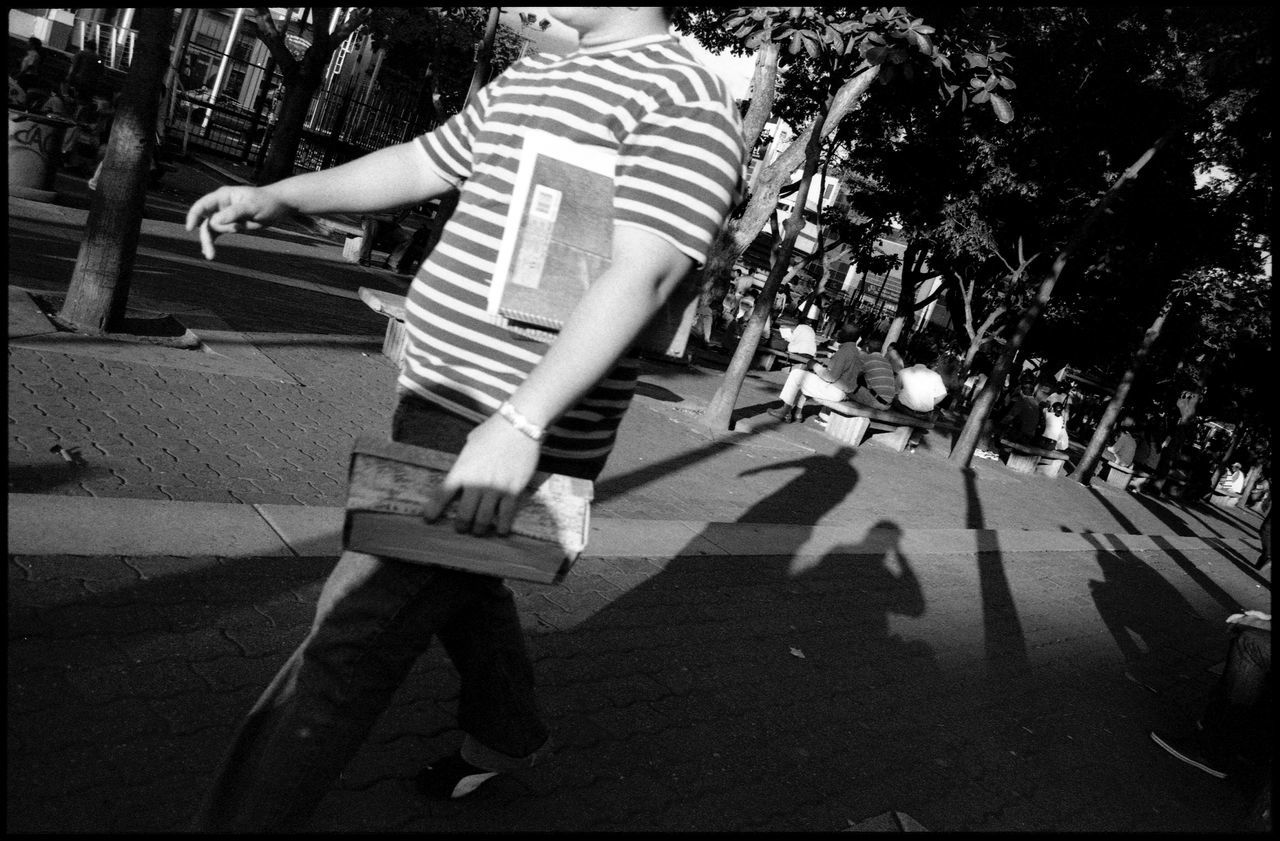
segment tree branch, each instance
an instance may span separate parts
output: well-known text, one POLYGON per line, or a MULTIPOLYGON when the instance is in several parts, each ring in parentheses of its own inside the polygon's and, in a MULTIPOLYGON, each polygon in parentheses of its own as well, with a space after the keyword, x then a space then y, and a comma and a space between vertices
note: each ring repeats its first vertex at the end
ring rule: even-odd
POLYGON ((751 86, 752 96, 749 108, 743 122, 743 136, 746 150, 753 149, 761 134, 771 114, 776 94, 776 84, 779 49, 777 43, 771 40, 766 40, 757 51, 751 86))
POLYGON ((252 20, 255 26, 259 40, 263 42, 285 76, 298 68, 298 62, 285 43, 284 32, 278 27, 268 8, 263 7, 252 9, 252 20))
POLYGON ((372 12, 370 7, 356 7, 349 10, 343 20, 335 30, 332 37, 339 44, 367 22, 372 12))

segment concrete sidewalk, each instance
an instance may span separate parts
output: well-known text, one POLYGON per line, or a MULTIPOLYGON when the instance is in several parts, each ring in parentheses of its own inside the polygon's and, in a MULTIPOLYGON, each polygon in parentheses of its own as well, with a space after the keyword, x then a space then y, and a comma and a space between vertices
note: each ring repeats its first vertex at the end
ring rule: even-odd
MULTIPOLYGON (((8 552, 15 555, 98 556, 214 556, 226 558, 334 557, 341 552, 342 507, 184 502, 115 498, 93 498, 11 493, 8 497, 8 552)), ((679 520, 640 520, 596 517, 592 520, 587 555, 595 558, 776 555, 821 556, 843 547, 858 546, 862 554, 881 555, 894 546, 910 556, 1021 552, 1196 552, 1214 548, 1239 559, 1254 557, 1261 548, 1257 540, 1246 537, 1111 534, 1003 529, 902 529, 874 524, 830 526, 792 524, 679 520)))
MULTIPOLYGON (((514 584, 557 750, 547 767, 500 779, 474 801, 426 805, 411 790, 420 764, 456 745, 457 680, 440 650, 428 651, 316 818, 317 831, 826 830, 883 826, 877 817, 898 809, 934 831, 1222 831, 1242 828, 1249 786, 1215 782, 1169 759, 1145 738, 1149 727, 1180 727, 1196 716, 1225 652, 1228 613, 1270 606, 1270 571, 1256 572, 1257 514, 1155 500, 1096 484, 1015 474, 989 460, 961 469, 946 460, 947 442, 931 434, 914 454, 875 446, 843 448, 809 425, 760 424, 785 372, 751 372, 737 404, 753 433, 711 434, 697 420, 722 375, 722 359, 700 355, 690 367, 648 362, 613 458, 597 484, 590 546, 561 587, 514 584)), ((83 181, 59 176, 69 207, 10 199, 8 827, 15 832, 181 831, 237 721, 307 630, 320 586, 334 561, 351 440, 388 427, 395 368, 379 354, 384 323, 356 300, 359 285, 402 291, 395 276, 342 262, 340 245, 298 230, 219 240, 219 261, 207 264, 179 222, 186 203, 218 182, 183 164, 149 200, 130 301, 135 309, 176 314, 203 342, 199 352, 87 339, 53 331, 31 296, 64 292, 85 220, 83 181)))

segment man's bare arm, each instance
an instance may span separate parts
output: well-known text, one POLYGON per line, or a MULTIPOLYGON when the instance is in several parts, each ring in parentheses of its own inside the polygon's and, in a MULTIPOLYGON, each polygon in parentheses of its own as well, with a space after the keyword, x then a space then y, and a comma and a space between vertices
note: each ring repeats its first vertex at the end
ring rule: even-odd
MULTIPOLYGON (((532 424, 545 427, 574 405, 609 372, 692 266, 692 260, 663 238, 639 228, 619 225, 615 230, 611 267, 592 283, 543 358, 510 398, 510 403, 532 424)), ((532 477, 539 455, 539 445, 497 414, 474 429, 427 515, 433 520, 454 495, 461 490, 456 527, 482 535, 492 523, 501 534, 509 531, 515 512, 516 497, 532 477)))
POLYGON ((198 199, 189 209, 186 219, 186 230, 199 229, 206 259, 213 259, 213 239, 220 234, 257 230, 268 226, 294 212, 309 214, 329 212, 373 212, 413 205, 448 192, 454 187, 426 161, 426 157, 414 140, 379 150, 332 169, 298 175, 263 187, 239 186, 222 187, 198 199))

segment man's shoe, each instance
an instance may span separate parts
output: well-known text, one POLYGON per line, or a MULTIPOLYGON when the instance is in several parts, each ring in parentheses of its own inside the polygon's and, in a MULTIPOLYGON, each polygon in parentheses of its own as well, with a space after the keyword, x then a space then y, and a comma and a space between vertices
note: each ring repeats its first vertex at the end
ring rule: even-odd
POLYGON ((1185 736, 1172 736, 1150 731, 1150 738, 1159 746, 1175 758, 1217 779, 1224 779, 1228 776, 1225 763, 1217 757, 1211 755, 1212 751, 1208 749, 1205 738, 1196 733, 1185 736))
POLYGON ((767 414, 772 417, 779 420, 784 423, 789 423, 793 422, 793 408, 784 404, 781 407, 768 410, 767 414))
POLYGON ((437 759, 418 773, 416 780, 416 787, 419 793, 428 798, 436 800, 460 799, 473 792, 484 783, 500 773, 478 768, 466 762, 458 752, 437 759))

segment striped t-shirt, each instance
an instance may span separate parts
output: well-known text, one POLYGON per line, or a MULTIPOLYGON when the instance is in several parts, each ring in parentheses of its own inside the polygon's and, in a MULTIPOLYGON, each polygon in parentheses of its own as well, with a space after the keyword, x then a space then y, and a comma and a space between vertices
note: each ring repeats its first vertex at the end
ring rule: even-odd
MULTIPOLYGON (((522 142, 530 132, 542 132, 615 154, 613 224, 637 226, 664 238, 700 265, 738 194, 744 152, 738 111, 725 86, 668 33, 575 51, 564 57, 536 55, 518 61, 477 94, 468 107, 435 130, 418 138, 424 162, 461 190, 457 208, 411 286, 406 307, 408 342, 399 385, 476 422, 489 417, 540 361, 548 345, 498 326, 485 311, 508 211, 522 142)), ((611 448, 635 387, 636 362, 628 355, 575 406, 550 425, 542 445, 544 469, 564 470, 565 463, 599 470, 611 448)))

